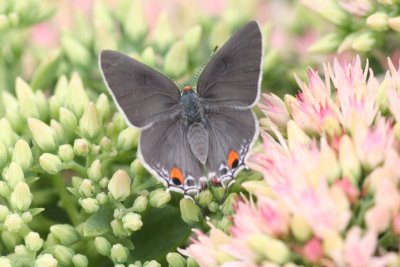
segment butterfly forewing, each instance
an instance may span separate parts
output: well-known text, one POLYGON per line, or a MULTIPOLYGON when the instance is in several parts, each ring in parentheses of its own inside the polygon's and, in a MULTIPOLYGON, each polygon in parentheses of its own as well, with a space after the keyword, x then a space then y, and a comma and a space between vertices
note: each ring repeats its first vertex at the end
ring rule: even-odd
POLYGON ((239 109, 250 108, 258 98, 261 79, 262 40, 260 29, 257 23, 253 21, 247 24, 237 31, 235 35, 231 37, 215 55, 210 61, 199 78, 197 86, 197 91, 199 95, 203 100, 205 108, 216 109, 223 107, 229 107, 239 109))
POLYGON ((179 110, 179 104, 180 94, 179 90, 173 82, 157 71, 123 54, 115 51, 105 50, 100 53, 99 62, 103 77, 117 105, 131 124, 137 127, 144 127, 164 118, 177 116, 179 110))

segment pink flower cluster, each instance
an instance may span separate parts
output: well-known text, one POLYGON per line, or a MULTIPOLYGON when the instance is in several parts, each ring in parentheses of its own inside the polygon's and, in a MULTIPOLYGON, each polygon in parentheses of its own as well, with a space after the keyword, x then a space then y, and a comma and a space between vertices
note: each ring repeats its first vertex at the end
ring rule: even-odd
POLYGON ((247 267, 258 266, 297 266, 301 265, 365 267, 396 266, 400 264, 400 111, 400 73, 389 60, 389 72, 379 80, 367 66, 363 71, 358 56, 352 64, 342 65, 336 62, 324 66, 325 76, 322 80, 316 71, 309 69, 309 82, 298 81, 301 90, 296 97, 285 96, 284 102, 272 94, 265 94, 260 106, 266 116, 261 122, 263 129, 261 133, 263 141, 260 148, 248 158, 247 163, 253 169, 262 173, 265 180, 244 182, 243 186, 252 196, 237 203, 232 226, 227 234, 212 226, 209 235, 197 231, 193 243, 182 252, 196 259, 201 266, 247 267))

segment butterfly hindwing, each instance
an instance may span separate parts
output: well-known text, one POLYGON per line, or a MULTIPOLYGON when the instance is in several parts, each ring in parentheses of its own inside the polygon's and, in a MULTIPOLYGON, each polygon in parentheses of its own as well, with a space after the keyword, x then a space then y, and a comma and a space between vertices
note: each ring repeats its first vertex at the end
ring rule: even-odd
POLYGON ((200 185, 200 178, 202 177, 203 169, 200 163, 193 154, 189 145, 187 137, 187 130, 179 119, 166 119, 155 123, 142 131, 140 141, 140 153, 143 161, 154 175, 162 180, 167 186, 173 190, 180 191, 186 193, 191 190, 198 192, 200 185))
POLYGON ((250 110, 243 110, 226 109, 214 112, 213 112, 206 115, 206 126, 209 136, 209 152, 207 160, 207 166, 210 178, 216 177, 220 181, 230 181, 245 164, 245 157, 250 147, 258 134, 258 125, 254 113, 250 110))
POLYGON ((172 81, 157 71, 123 54, 115 51, 105 50, 100 53, 99 62, 103 77, 118 107, 132 125, 142 128, 163 118, 177 115, 179 108, 180 91, 172 81))
POLYGON ((256 101, 259 95, 259 89, 261 81, 262 40, 260 29, 257 22, 253 21, 248 23, 237 31, 212 58, 204 70, 199 78, 197 86, 197 91, 199 95, 203 100, 205 108, 213 109, 217 109, 221 107, 231 107, 237 109, 241 109, 250 108, 256 101))

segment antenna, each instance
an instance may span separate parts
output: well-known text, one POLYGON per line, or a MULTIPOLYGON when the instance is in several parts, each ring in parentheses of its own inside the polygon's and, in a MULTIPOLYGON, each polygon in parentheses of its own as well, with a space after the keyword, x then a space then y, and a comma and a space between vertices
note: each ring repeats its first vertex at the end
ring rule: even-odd
POLYGON ((202 72, 211 59, 215 54, 218 48, 216 45, 211 53, 203 63, 198 69, 192 79, 191 79, 185 84, 190 84, 194 81, 198 79, 199 76, 202 72))

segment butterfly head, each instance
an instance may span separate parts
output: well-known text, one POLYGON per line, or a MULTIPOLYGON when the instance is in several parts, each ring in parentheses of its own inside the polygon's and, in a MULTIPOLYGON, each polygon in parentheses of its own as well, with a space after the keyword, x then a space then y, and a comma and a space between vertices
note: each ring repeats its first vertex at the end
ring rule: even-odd
POLYGON ((193 87, 191 85, 188 85, 184 86, 182 91, 182 95, 193 93, 195 92, 193 87))

